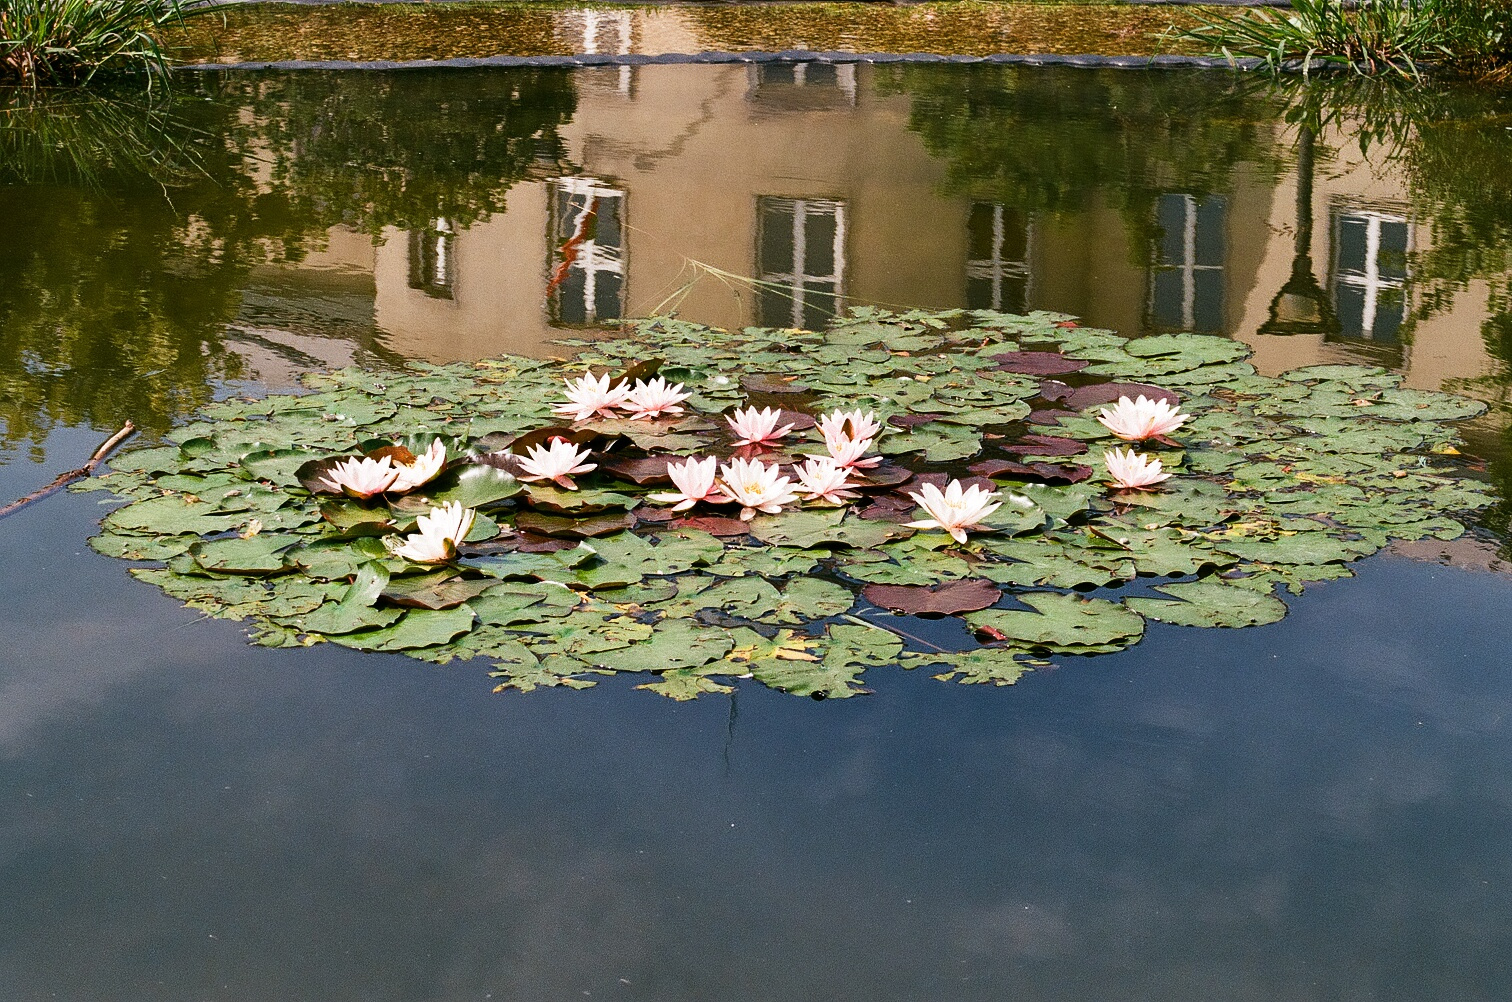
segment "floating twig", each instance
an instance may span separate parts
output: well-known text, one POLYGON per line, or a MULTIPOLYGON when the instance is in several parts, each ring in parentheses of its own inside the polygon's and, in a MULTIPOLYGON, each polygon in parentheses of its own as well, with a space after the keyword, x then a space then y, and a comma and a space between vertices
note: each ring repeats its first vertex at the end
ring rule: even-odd
POLYGON ((51 482, 39 489, 5 506, 0 508, 0 519, 8 516, 25 506, 37 501, 78 480, 92 476, 104 460, 125 440, 135 432, 135 424, 128 420, 121 428, 100 445, 83 466, 60 474, 51 482))

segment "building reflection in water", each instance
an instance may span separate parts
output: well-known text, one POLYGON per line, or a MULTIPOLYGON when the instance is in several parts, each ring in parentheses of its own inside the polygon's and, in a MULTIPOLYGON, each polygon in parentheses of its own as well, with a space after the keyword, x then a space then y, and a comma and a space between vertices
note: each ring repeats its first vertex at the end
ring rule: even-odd
POLYGON ((972 309, 987 309, 1010 313, 1024 312, 1029 303, 1031 225, 1027 214, 999 203, 972 203, 967 225, 968 256, 965 270, 966 284, 965 307, 972 309))
MULTIPOLYGON (((1433 232, 1410 211, 1406 177, 1364 152, 1337 123, 1298 146, 1298 131, 1277 120, 1256 120, 1257 140, 1188 185, 1167 160, 1182 148, 1134 128, 1122 137, 1138 173, 1051 198, 1034 189, 1055 179, 1014 175, 1025 168, 979 158, 964 164, 927 148, 912 123, 912 95, 877 83, 878 67, 764 64, 759 66, 635 67, 633 87, 580 75, 576 113, 559 131, 563 149, 555 163, 529 172, 509 189, 507 209, 461 225, 446 211, 420 231, 386 229, 371 262, 376 285, 375 319, 389 347, 400 354, 444 360, 512 351, 547 352, 557 332, 647 312, 687 284, 692 260, 751 284, 705 277, 676 299, 682 317, 724 326, 814 327, 851 305, 1065 311, 1126 334, 1183 331, 1227 334, 1249 342, 1266 372, 1321 362, 1362 361, 1401 368, 1411 385, 1438 388, 1446 379, 1477 376, 1489 363, 1479 333, 1482 306, 1469 297, 1416 324, 1410 257, 1433 243, 1433 232), (1310 143, 1315 139, 1329 169, 1313 177, 1310 143)), ((606 48, 624 44, 619 21, 576 14, 575 28, 606 48)), ((1045 163, 1074 161, 1075 150, 1045 149, 1045 163)), ((1036 135, 1038 143, 1074 142, 1053 131, 1036 135)))
POLYGON ((452 223, 447 218, 436 218, 429 229, 410 231, 409 236, 409 288, 419 290, 429 297, 449 300, 453 298, 454 247, 456 236, 452 223))
POLYGON ((626 192, 589 177, 560 178, 551 183, 549 228, 551 253, 548 265, 547 292, 548 315, 553 326, 587 326, 623 316, 626 268, 625 226, 626 192))
POLYGON ((1221 196, 1196 197, 1190 194, 1163 194, 1157 202, 1157 223, 1160 234, 1150 278, 1149 326, 1157 330, 1219 333, 1224 330, 1224 273, 1227 256, 1227 200, 1221 196))
POLYGON ((1412 229, 1407 216, 1374 208, 1354 207, 1336 204, 1331 211, 1332 251, 1330 272, 1335 311, 1339 324, 1338 340, 1359 342, 1363 352, 1376 355, 1386 364, 1401 364, 1400 332, 1408 314, 1408 255, 1412 248, 1412 229))
POLYGON ((840 313, 844 295, 846 204, 835 199, 797 199, 763 196, 757 198, 757 268, 760 285, 757 301, 757 319, 761 325, 813 329, 840 313))

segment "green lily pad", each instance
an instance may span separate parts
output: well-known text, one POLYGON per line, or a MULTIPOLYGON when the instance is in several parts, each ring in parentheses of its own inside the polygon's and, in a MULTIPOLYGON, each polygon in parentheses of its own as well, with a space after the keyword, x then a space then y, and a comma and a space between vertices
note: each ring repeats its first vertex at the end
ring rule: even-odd
POLYGON ((1118 603, 1100 599, 1088 599, 1053 593, 1028 593, 1014 596, 1035 611, 992 609, 966 614, 964 618, 977 630, 991 629, 1009 641, 1058 651, 1075 652, 1080 648, 1097 649, 1124 646, 1139 639, 1144 629, 1144 619, 1118 603))
POLYGON ((1156 587, 1157 591, 1172 596, 1175 601, 1143 597, 1131 597, 1124 603, 1131 609, 1151 619, 1175 625, 1236 628, 1279 622, 1286 614, 1286 604, 1268 593, 1209 580, 1199 580, 1156 587))

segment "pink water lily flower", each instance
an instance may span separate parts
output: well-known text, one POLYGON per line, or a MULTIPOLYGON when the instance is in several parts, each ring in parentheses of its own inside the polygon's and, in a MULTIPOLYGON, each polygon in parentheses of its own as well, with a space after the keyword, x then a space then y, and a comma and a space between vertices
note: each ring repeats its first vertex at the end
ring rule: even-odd
POLYGON ((450 502, 440 507, 433 507, 428 514, 419 516, 416 521, 416 531, 397 543, 391 537, 384 542, 395 556, 421 563, 438 563, 447 561, 455 557, 457 546, 466 536, 472 527, 476 513, 475 509, 465 508, 458 502, 450 502))
POLYGON ((554 412, 568 417, 575 422, 585 421, 595 417, 611 418, 616 416, 616 409, 626 406, 632 390, 628 381, 623 381, 617 386, 611 386, 612 379, 607 373, 595 379, 590 372, 586 371, 583 376, 574 381, 566 381, 567 402, 553 407, 554 412))
POLYGON ((859 408, 852 411, 846 411, 839 409, 821 416, 817 420, 817 427, 827 444, 835 438, 848 438, 853 440, 874 439, 882 430, 881 424, 877 421, 875 412, 862 412, 859 408))
POLYGON ((1118 487, 1124 489, 1148 489, 1170 478, 1172 474, 1162 472, 1162 464, 1159 459, 1136 453, 1132 448, 1122 451, 1116 448, 1104 453, 1104 461, 1112 481, 1118 487))
POLYGON ((367 500, 390 489, 401 472, 387 456, 376 460, 365 457, 354 457, 338 462, 321 474, 317 481, 317 488, 328 493, 343 494, 363 500, 367 500))
POLYGON ((758 460, 746 460, 735 458, 728 464, 721 467, 722 478, 721 489, 732 500, 742 505, 740 519, 748 521, 759 511, 771 514, 779 513, 784 505, 795 503, 800 499, 792 488, 790 479, 781 475, 780 467, 775 464, 769 466, 758 460))
POLYGON ((1178 407, 1163 398, 1154 400, 1141 395, 1134 400, 1122 395, 1111 410, 1105 408, 1100 411, 1098 421, 1106 427, 1118 438, 1128 441, 1143 441, 1149 438, 1169 435, 1191 419, 1191 415, 1181 414, 1178 407))
POLYGON ((649 381, 636 380, 625 406, 631 413, 631 419, 650 419, 666 414, 683 414, 685 409, 680 405, 692 394, 683 391, 683 383, 670 387, 662 377, 656 377, 649 381))
POLYGON ((390 489, 397 492, 408 492, 431 481, 442 471, 446 461, 446 447, 440 439, 435 439, 424 453, 416 456, 412 463, 397 465, 398 474, 390 489))
POLYGON ((928 519, 905 523, 909 527, 923 529, 941 528, 945 530, 959 543, 967 542, 967 530, 979 527, 980 521, 994 512, 1003 503, 992 500, 1000 496, 997 492, 985 490, 975 485, 964 488, 960 480, 951 480, 943 492, 932 483, 925 483, 919 493, 908 492, 909 496, 932 517, 928 519))
POLYGON ((591 450, 584 449, 562 438, 553 438, 548 447, 539 445, 529 448, 527 456, 516 456, 522 472, 518 479, 528 482, 548 480, 567 490, 578 490, 577 485, 570 477, 597 469, 597 464, 583 462, 591 456, 591 450))
POLYGON ((882 457, 865 455, 872 446, 874 440, 870 438, 854 439, 841 435, 825 439, 830 458, 838 465, 847 469, 864 469, 881 465, 882 457))
POLYGON ((794 424, 790 423, 777 427, 783 413, 779 409, 767 408, 760 410, 752 407, 745 409, 736 409, 726 420, 732 431, 739 437, 735 445, 759 445, 779 439, 792 430, 794 424))
POLYGON ((668 464, 666 471, 678 489, 678 493, 666 492, 653 493, 648 496, 653 500, 666 503, 673 503, 673 511, 687 510, 700 501, 715 503, 729 503, 732 499, 720 491, 716 485, 717 458, 711 456, 704 459, 690 458, 679 464, 668 464))
POLYGON ((794 472, 803 491, 803 499, 807 501, 822 500, 828 504, 841 505, 846 501, 856 499, 861 495, 848 489, 859 485, 849 480, 850 469, 840 466, 830 457, 811 457, 802 465, 794 468, 794 472))

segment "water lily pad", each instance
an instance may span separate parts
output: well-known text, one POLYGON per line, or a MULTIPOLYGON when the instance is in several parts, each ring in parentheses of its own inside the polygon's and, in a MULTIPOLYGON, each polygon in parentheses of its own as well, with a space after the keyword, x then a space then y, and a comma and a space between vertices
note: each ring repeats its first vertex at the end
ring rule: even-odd
POLYGON ((1080 649, 1101 649, 1122 646, 1137 640, 1144 631, 1144 619, 1118 603, 1100 599, 1088 599, 1053 593, 1028 593, 1014 596, 1035 611, 992 609, 967 614, 965 618, 977 630, 989 629, 1007 640, 1057 651, 1076 652, 1080 649))
POLYGON ((1156 587, 1157 591, 1171 596, 1175 601, 1143 597, 1131 597, 1124 603, 1131 609, 1151 619, 1176 625, 1237 628, 1279 622, 1286 614, 1286 604, 1268 593, 1209 580, 1200 580, 1156 587))
POLYGON ((443 610, 410 609, 397 622, 379 629, 331 636, 329 640, 340 645, 366 651, 398 651, 444 644, 472 629, 474 618, 472 610, 466 604, 443 610))
POLYGON ((874 604, 896 612, 913 615, 948 615, 985 609, 995 604, 1002 596, 1002 591, 988 581, 977 579, 968 579, 925 587, 870 584, 863 589, 862 596, 874 604))

